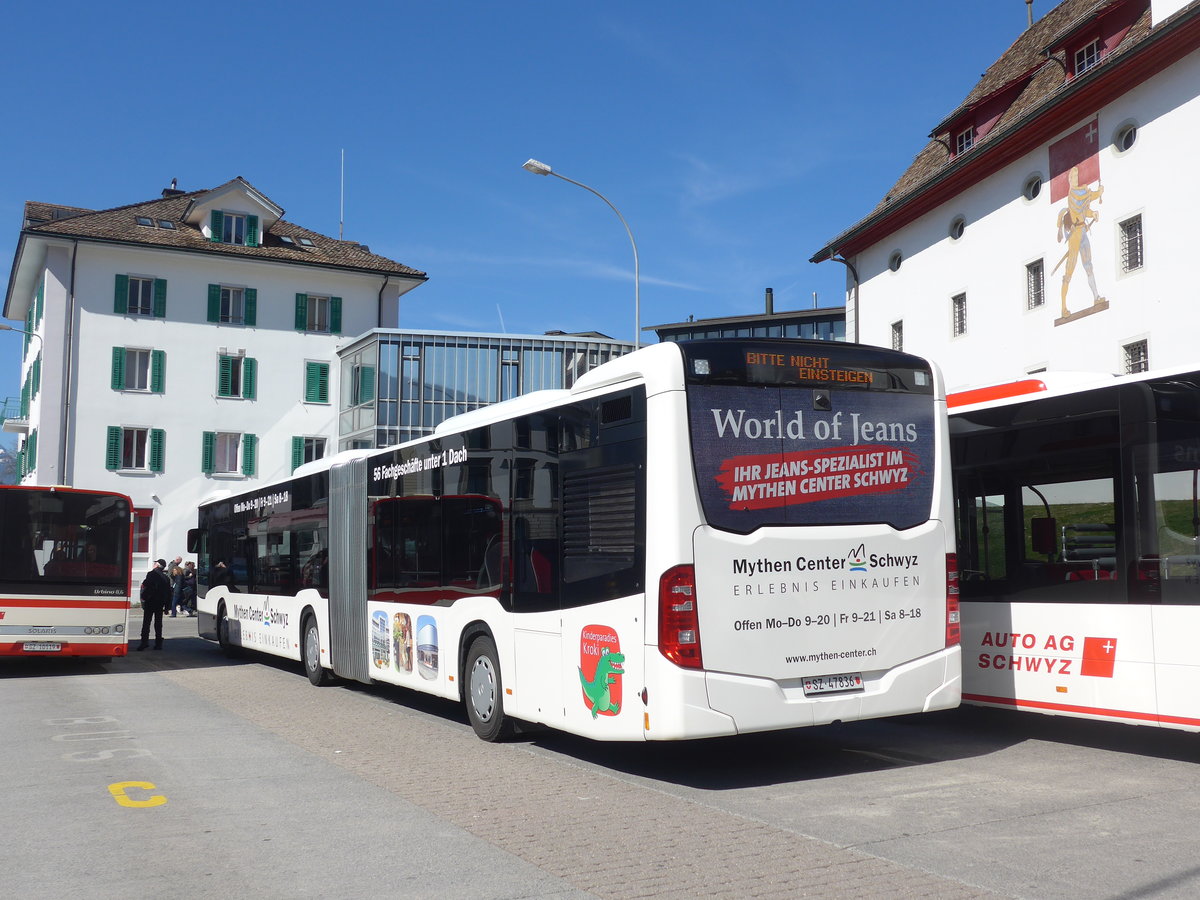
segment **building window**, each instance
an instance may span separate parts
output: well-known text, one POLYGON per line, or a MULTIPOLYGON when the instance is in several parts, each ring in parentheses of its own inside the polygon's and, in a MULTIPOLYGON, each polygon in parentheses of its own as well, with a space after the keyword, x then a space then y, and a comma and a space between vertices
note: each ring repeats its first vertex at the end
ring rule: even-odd
POLYGON ((241 324, 243 320, 243 292, 241 288, 221 287, 220 292, 220 302, 219 321, 223 323, 241 324))
POLYGON ((952 296, 952 322, 953 334, 955 337, 964 335, 966 332, 966 293, 952 296))
POLYGON ((1127 273, 1141 268, 1144 264, 1143 232, 1141 215, 1137 215, 1119 223, 1120 234, 1122 270, 1127 273))
POLYGON ((153 279, 136 277, 129 277, 128 282, 128 304, 126 310, 127 314, 149 316, 153 315, 153 279))
POLYGON ((1040 259, 1026 265, 1027 310, 1033 310, 1044 305, 1044 261, 1040 259))
POLYGON ((298 293, 296 297, 295 328, 299 331, 340 334, 342 329, 342 297, 327 296, 298 293))
POLYGON ((207 320, 211 323, 256 326, 257 291, 253 288, 208 284, 208 301, 207 320))
POLYGON ((1126 374, 1145 372, 1149 370, 1148 349, 1148 340, 1139 340, 1123 346, 1124 357, 1124 370, 1126 374))
POLYGON ((961 155, 973 147, 975 134, 973 125, 959 133, 956 137, 956 155, 961 155))
POLYGON ((212 210, 210 218, 210 238, 211 242, 256 247, 259 242, 259 216, 236 213, 229 213, 219 210, 212 210))
POLYGON ((1138 133, 1136 124, 1128 123, 1119 128, 1114 139, 1114 144, 1118 153, 1123 153, 1129 151, 1133 147, 1136 142, 1138 133))
POLYGON ((165 444, 165 432, 161 429, 139 427, 109 426, 107 431, 106 452, 106 468, 111 471, 142 471, 163 472, 165 444))
POLYGON ((1077 77, 1096 65, 1100 61, 1101 53, 1101 46, 1098 38, 1075 52, 1075 66, 1074 70, 1077 77))
POLYGON ((134 509, 133 544, 132 553, 148 554, 153 513, 153 509, 134 509))
POLYGON ((255 359, 238 355, 222 354, 218 356, 218 376, 217 397, 255 399, 256 393, 256 377, 257 365, 255 359))
POLYGON ((891 324, 891 346, 893 350, 901 351, 904 349, 903 332, 903 321, 901 320, 891 324))
POLYGON ((292 467, 293 471, 302 464, 324 458, 327 444, 326 437, 314 437, 294 436, 292 440, 292 467))
POLYGON ((243 475, 252 476, 255 472, 257 437, 252 434, 217 432, 204 432, 202 450, 202 471, 206 474, 243 475))
POLYGON ((115 276, 114 312, 118 314, 161 317, 165 316, 167 284, 166 280, 140 276, 122 275, 115 276))
POLYGON ((304 400, 308 403, 316 403, 325 404, 329 403, 329 371, 330 367, 328 363, 307 361, 305 365, 304 400))

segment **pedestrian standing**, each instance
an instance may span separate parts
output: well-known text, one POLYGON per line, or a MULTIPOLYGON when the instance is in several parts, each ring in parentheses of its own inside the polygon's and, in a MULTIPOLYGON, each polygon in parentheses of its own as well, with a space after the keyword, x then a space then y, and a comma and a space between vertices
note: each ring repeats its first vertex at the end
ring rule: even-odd
POLYGON ((184 571, 182 567, 175 565, 170 569, 170 577, 172 592, 170 608, 170 617, 176 617, 179 609, 183 606, 184 594, 184 571))
POLYGON ((196 617, 196 568, 193 562, 189 561, 185 564, 183 578, 184 586, 183 603, 189 617, 196 617))
POLYGON ((150 629, 153 622, 156 637, 155 648, 161 650, 163 646, 163 612, 171 603, 172 592, 170 580, 166 572, 166 561, 159 558, 144 580, 141 587, 141 598, 143 613, 143 619, 141 631, 141 641, 136 649, 142 651, 148 647, 150 629))

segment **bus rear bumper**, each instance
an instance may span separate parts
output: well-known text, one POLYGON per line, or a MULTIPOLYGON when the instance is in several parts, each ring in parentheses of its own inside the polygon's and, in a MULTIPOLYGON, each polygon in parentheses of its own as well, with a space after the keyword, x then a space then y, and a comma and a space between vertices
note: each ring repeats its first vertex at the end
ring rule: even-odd
POLYGON ((85 658, 106 658, 127 656, 128 646, 123 640, 119 643, 91 643, 56 641, 50 641, 39 638, 32 638, 27 641, 8 642, 0 644, 0 657, 85 658))
POLYGON ((955 708, 961 703, 961 655, 958 647, 951 647, 883 672, 864 674, 865 688, 861 692, 806 696, 799 680, 787 682, 710 672, 706 675, 710 708, 730 715, 739 733, 818 725, 955 708))

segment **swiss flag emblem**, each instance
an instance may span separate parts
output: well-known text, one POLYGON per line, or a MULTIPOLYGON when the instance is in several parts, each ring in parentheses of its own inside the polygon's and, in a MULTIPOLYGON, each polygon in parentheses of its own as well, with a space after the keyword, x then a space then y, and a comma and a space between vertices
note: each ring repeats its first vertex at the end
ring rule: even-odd
POLYGON ((1082 663, 1080 671, 1081 675, 1088 676, 1111 678, 1113 674, 1116 655, 1117 639, 1113 638, 1093 637, 1085 637, 1084 642, 1082 663))

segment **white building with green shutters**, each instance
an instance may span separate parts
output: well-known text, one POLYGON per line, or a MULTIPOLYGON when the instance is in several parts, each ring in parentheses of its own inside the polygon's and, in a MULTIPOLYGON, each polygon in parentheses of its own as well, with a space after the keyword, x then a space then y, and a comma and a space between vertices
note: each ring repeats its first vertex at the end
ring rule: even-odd
POLYGON ((370 329, 398 326, 398 298, 427 279, 422 272, 375 254, 359 243, 331 238, 285 221, 284 210, 240 177, 212 189, 188 192, 166 189, 158 199, 102 210, 28 202, 5 297, 4 316, 25 331, 20 417, 6 420, 5 430, 19 432, 18 464, 22 482, 116 490, 131 496, 137 511, 137 566, 144 569, 153 558, 183 555, 198 500, 220 489, 240 490, 287 475, 298 464, 335 451, 338 432, 338 348, 370 329))

